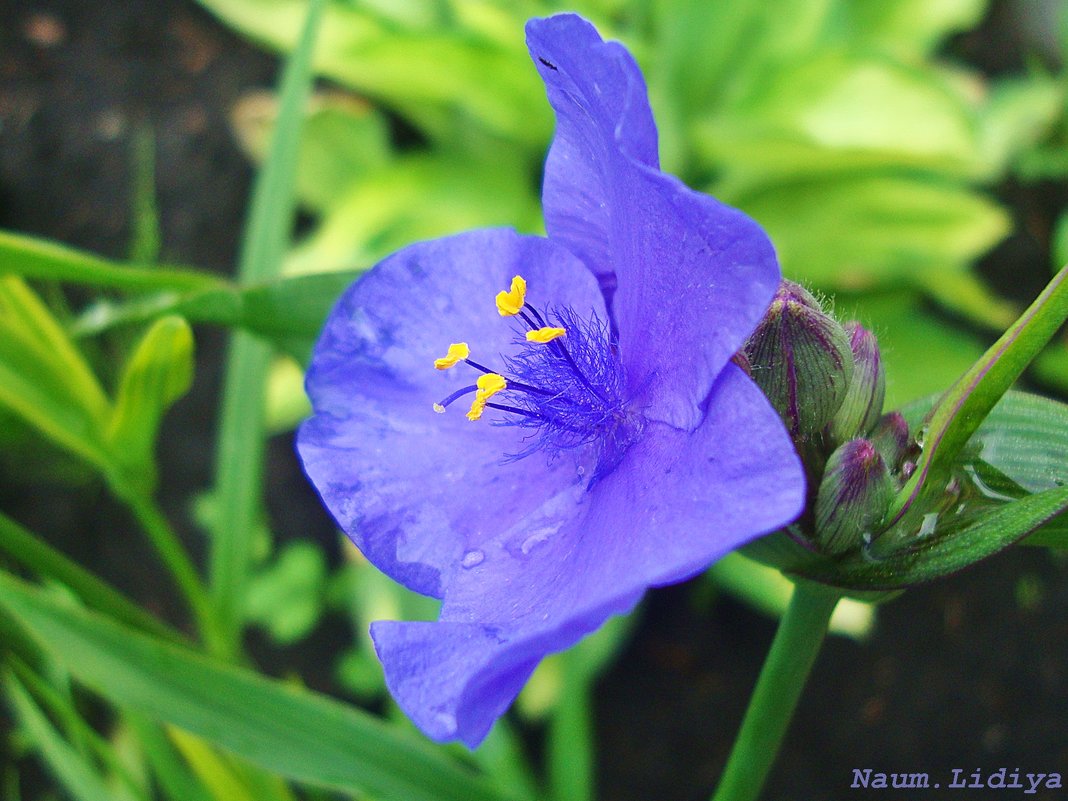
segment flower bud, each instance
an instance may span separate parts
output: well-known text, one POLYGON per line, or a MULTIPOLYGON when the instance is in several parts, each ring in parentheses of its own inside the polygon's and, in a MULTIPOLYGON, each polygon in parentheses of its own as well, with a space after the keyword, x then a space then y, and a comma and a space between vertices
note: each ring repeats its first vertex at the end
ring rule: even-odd
POLYGON ((854 439, 843 444, 830 455, 818 492, 815 508, 815 537, 818 546, 827 553, 838 554, 860 546, 866 533, 872 533, 872 528, 880 523, 893 497, 894 483, 881 455, 872 443, 863 439, 854 439))
POLYGON ((853 358, 847 333, 834 319, 823 311, 818 301, 799 284, 783 280, 763 319, 746 344, 745 351, 751 364, 753 377, 782 417, 795 441, 804 441, 824 428, 842 404, 853 372, 853 358))
POLYGON ((894 411, 883 416, 874 428, 869 438, 874 447, 878 450, 884 461, 892 471, 898 467, 908 452, 910 443, 908 425, 901 413, 894 411))
POLYGON ((843 401, 830 423, 830 432, 833 442, 838 443, 867 434, 880 418, 885 397, 885 375, 878 345, 875 336, 855 321, 844 324, 844 330, 849 337, 854 366, 853 374, 843 401))

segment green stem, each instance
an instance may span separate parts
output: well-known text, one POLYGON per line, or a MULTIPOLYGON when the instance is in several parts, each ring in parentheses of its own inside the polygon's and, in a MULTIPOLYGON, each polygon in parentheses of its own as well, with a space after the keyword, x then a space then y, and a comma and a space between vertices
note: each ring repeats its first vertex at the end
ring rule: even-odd
MULTIPOLYGON (((593 738, 590 703, 590 679, 584 676, 566 675, 573 671, 565 671, 562 693, 551 718, 548 740, 548 758, 550 797, 555 801, 592 801, 595 793, 593 738)), ((570 652, 564 656, 565 660, 574 660, 575 654, 570 652)))
POLYGON ((201 639, 212 653, 219 653, 223 648, 221 640, 222 636, 208 592, 194 565, 168 521, 151 499, 141 493, 122 486, 114 486, 116 494, 126 502, 174 579, 193 615, 201 639))
MULTIPOLYGON (((243 618, 241 607, 246 589, 257 528, 263 517, 263 469, 266 433, 264 405, 272 349, 241 330, 232 335, 220 415, 215 488, 217 519, 213 529, 210 575, 213 603, 231 657, 239 652, 243 618)), ((243 239, 238 270, 239 285, 247 286, 269 280, 280 274, 283 257, 290 240, 296 205, 296 181, 300 138, 313 76, 313 51, 318 28, 326 7, 326 0, 310 0, 300 38, 284 69, 280 89, 280 108, 267 157, 254 185, 246 234, 243 239)))
POLYGON ((797 584, 766 659, 719 785, 711 801, 756 801, 791 720, 807 678, 822 644, 831 615, 841 596, 830 588, 802 582, 797 584))

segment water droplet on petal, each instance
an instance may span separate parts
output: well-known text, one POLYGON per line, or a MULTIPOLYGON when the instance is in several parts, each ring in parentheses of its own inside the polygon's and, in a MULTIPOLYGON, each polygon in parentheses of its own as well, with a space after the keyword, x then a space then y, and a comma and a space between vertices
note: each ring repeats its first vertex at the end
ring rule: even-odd
POLYGON ((544 528, 535 532, 526 538, 521 544, 520 549, 523 555, 528 555, 533 548, 549 539, 554 530, 550 528, 544 528))
POLYGON ((476 549, 465 552, 461 561, 461 566, 467 569, 475 567, 483 562, 485 558, 485 555, 483 551, 476 549))
POLYGON ((457 722, 455 716, 451 713, 441 712, 435 715, 435 722, 449 735, 455 734, 457 727, 457 722))

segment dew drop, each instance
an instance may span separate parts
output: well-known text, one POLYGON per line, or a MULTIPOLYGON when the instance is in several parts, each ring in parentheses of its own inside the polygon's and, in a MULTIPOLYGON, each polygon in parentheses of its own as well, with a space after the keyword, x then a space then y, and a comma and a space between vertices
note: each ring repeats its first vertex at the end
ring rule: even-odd
POLYGON ((485 558, 485 555, 483 551, 476 549, 465 552, 461 561, 461 566, 467 569, 475 567, 483 562, 485 558))
POLYGON ((529 554, 532 549, 541 543, 546 542, 554 531, 549 528, 545 528, 537 531, 523 541, 520 547, 521 553, 525 556, 529 554))
POLYGON ((928 426, 924 425, 916 433, 914 440, 916 447, 921 450, 925 447, 928 430, 928 426))
POLYGON ((968 476, 973 487, 986 499, 999 502, 1011 502, 1017 499, 1001 491, 987 482, 977 469, 976 465, 970 464, 964 468, 968 476))
POLYGON ((927 537, 935 533, 939 518, 939 513, 928 513, 923 516, 920 528, 917 535, 920 538, 927 537))
POLYGON ((444 731, 447 735, 451 735, 455 734, 457 727, 456 717, 452 714, 445 712, 441 712, 435 715, 435 721, 444 731))

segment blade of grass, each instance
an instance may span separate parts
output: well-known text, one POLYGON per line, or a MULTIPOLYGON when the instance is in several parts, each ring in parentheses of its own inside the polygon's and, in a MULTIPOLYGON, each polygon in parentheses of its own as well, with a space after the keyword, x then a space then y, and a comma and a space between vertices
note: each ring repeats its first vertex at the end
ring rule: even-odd
MULTIPOLYGON (((210 582, 216 611, 232 656, 237 651, 241 626, 240 609, 247 578, 257 523, 262 513, 266 386, 272 348, 241 330, 232 336, 224 385, 217 456, 215 493, 220 513, 211 541, 210 582)), ((238 278, 242 285, 265 281, 279 272, 293 222, 299 141, 312 80, 312 54, 326 0, 310 0, 299 43, 286 62, 281 82, 280 110, 268 156, 254 187, 249 220, 242 247, 238 278)))
POLYGON ((194 773, 204 785, 208 787, 216 798, 231 801, 258 801, 251 789, 245 785, 224 759, 199 738, 180 729, 172 728, 170 738, 194 773))
POLYGON ((138 489, 122 483, 119 479, 112 479, 110 483, 113 491, 130 509, 167 567, 187 601, 205 645, 210 649, 220 649, 224 640, 223 629, 201 577, 177 534, 153 500, 138 489))
POLYGON ((114 796, 101 775, 62 737, 35 703, 23 685, 9 671, 4 682, 6 693, 19 720, 55 777, 67 790, 76 801, 114 801, 114 796))
POLYGON ((225 799, 215 799, 201 783, 177 752, 161 726, 141 715, 128 712, 122 717, 134 734, 145 760, 150 768, 163 797, 172 801, 225 801, 225 799))
POLYGON ((386 801, 502 801, 495 788, 419 737, 329 698, 213 660, 187 648, 164 642, 82 609, 73 608, 12 577, 0 574, 0 605, 11 613, 46 651, 70 671, 73 678, 117 705, 178 726, 277 774, 308 784, 386 801))
MULTIPOLYGON (((565 680, 562 684, 561 695, 551 718, 548 739, 548 756, 550 797, 555 801, 592 801, 595 797, 595 778, 593 744, 593 725, 591 703, 592 681, 578 680, 565 667, 565 680)), ((564 654, 564 660, 575 659, 574 652, 564 654)))
POLYGON ((475 752, 471 755, 484 772, 492 777, 502 790, 511 796, 525 801, 537 799, 540 795, 536 779, 519 735, 506 716, 498 720, 487 737, 475 752))
POLYGON ((81 745, 79 752, 84 759, 90 752, 111 775, 119 780, 131 795, 145 801, 149 801, 144 788, 140 786, 111 743, 94 730, 75 707, 71 700, 23 663, 16 659, 11 661, 14 674, 23 687, 30 692, 40 708, 50 714, 52 718, 61 724, 69 741, 81 745))
POLYGON ((128 625, 166 639, 179 640, 180 635, 106 583, 5 515, 0 512, 0 551, 39 576, 57 581, 69 588, 86 605, 128 625))
MULTIPOLYGON (((1064 266, 1021 316, 947 392, 935 406, 927 423, 924 450, 910 479, 899 492, 887 516, 884 529, 902 520, 911 507, 922 508, 916 502, 924 492, 939 492, 942 488, 936 479, 951 465, 959 452, 983 422, 997 403, 1068 318, 1068 266, 1064 266)), ((880 544, 889 549, 898 543, 891 541, 880 544)))
POLYGON ((131 207, 133 226, 130 248, 130 261, 139 264, 154 264, 158 261, 161 247, 161 237, 155 185, 155 142, 151 125, 142 122, 135 130, 133 139, 132 164, 134 177, 131 207))
POLYGON ((226 285, 223 280, 207 273, 176 267, 150 267, 126 265, 54 242, 8 231, 0 231, 0 274, 10 273, 26 278, 68 282, 131 291, 151 290, 180 292, 207 289, 226 285))

